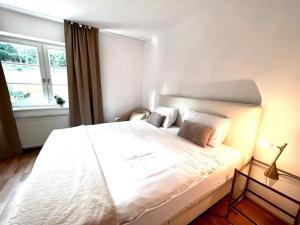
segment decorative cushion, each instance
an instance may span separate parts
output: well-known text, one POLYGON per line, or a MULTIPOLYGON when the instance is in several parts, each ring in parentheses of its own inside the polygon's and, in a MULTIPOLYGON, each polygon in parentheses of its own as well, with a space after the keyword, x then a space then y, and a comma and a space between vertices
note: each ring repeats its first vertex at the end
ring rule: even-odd
POLYGON ((164 119, 163 126, 164 128, 168 128, 172 126, 172 125, 176 120, 179 112, 178 108, 173 108, 160 106, 154 111, 162 115, 166 116, 165 121, 164 119))
POLYGON ((193 122, 186 120, 182 123, 177 135, 186 139, 201 147, 203 147, 205 148, 207 144, 210 137, 214 130, 212 127, 208 126, 198 123, 193 122))
POLYGON ((147 120, 147 122, 157 127, 160 127, 164 121, 166 117, 166 116, 160 114, 155 112, 152 112, 147 120))
POLYGON ((129 120, 132 121, 136 120, 140 120, 144 119, 146 115, 143 113, 141 113, 133 112, 131 115, 129 120))
POLYGON ((225 139, 230 127, 230 119, 208 114, 196 112, 191 110, 189 110, 185 113, 184 118, 184 120, 188 120, 192 122, 195 122, 200 123, 204 125, 212 127, 214 131, 209 139, 208 144, 209 145, 213 147, 216 147, 222 144, 225 139))

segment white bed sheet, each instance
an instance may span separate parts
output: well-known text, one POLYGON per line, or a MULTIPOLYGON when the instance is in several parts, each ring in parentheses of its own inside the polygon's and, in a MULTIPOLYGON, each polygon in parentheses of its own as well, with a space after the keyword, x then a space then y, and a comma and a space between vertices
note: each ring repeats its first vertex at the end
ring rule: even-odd
POLYGON ((217 185, 222 184, 226 181, 228 176, 241 158, 240 152, 227 146, 220 146, 220 148, 209 148, 203 149, 176 135, 178 128, 170 129, 173 131, 172 135, 153 126, 143 121, 115 123, 88 127, 90 138, 100 162, 110 190, 116 206, 120 223, 134 225, 141 224, 145 225, 147 224, 151 225, 160 224, 190 203, 195 200, 195 197, 205 193, 211 188, 217 185), (178 200, 181 196, 185 196, 179 203, 178 200), (201 189, 196 187, 204 185, 201 189), (155 216, 150 215, 155 212, 155 216), (192 193, 194 189, 196 193, 192 193))
POLYGON ((177 195, 165 202, 154 208, 149 209, 132 221, 123 225, 160 225, 164 223, 195 201, 196 199, 200 199, 206 196, 206 194, 212 191, 216 190, 224 184, 231 178, 233 177, 235 167, 236 168, 240 168, 242 165, 242 157, 240 153, 236 150, 230 147, 225 145, 221 145, 218 149, 214 149, 217 155, 222 158, 224 155, 224 164, 215 170, 213 173, 206 177, 198 183, 190 187, 181 193, 177 195), (225 149, 224 154, 218 152, 219 150, 221 151, 225 149))
POLYGON ((168 133, 173 135, 177 135, 178 132, 180 128, 176 126, 172 125, 174 126, 172 126, 168 128, 164 128, 162 127, 158 128, 168 133))

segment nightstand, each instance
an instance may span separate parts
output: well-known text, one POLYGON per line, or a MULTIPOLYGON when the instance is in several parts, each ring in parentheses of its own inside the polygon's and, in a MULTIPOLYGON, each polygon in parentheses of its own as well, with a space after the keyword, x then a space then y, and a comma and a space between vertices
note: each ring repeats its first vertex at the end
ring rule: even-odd
POLYGON ((294 220, 294 225, 298 225, 300 221, 300 177, 294 175, 282 170, 278 170, 280 174, 279 180, 273 180, 264 176, 264 172, 268 167, 269 165, 253 158, 240 170, 236 169, 234 174, 227 212, 227 218, 231 210, 242 215, 254 224, 257 224, 247 213, 242 211, 238 206, 239 202, 247 195, 248 195, 260 200, 266 204, 270 205, 287 216, 294 220), (284 202, 285 207, 281 208, 277 202, 284 202))

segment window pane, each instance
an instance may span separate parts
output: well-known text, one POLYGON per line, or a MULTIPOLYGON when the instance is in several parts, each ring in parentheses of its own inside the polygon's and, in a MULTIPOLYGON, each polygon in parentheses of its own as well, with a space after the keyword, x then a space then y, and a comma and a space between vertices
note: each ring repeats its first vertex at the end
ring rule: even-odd
POLYGON ((41 85, 18 84, 17 84, 8 84, 9 94, 10 92, 11 102, 14 104, 21 104, 19 103, 31 105, 38 104, 46 103, 44 102, 43 93, 43 89, 41 85))
POLYGON ((68 89, 66 85, 52 85, 53 95, 53 96, 57 96, 56 95, 63 98, 66 101, 66 105, 68 105, 68 89))
POLYGON ((24 83, 41 84, 41 76, 38 59, 38 52, 37 47, 30 46, 26 45, 15 44, 6 42, 0 42, 0 59, 2 62, 7 83, 24 83))
POLYGON ((65 52, 64 50, 56 49, 48 49, 48 54, 50 70, 52 83, 55 84, 62 84, 67 85, 67 78, 66 59, 65 52))
POLYGON ((52 87, 53 97, 58 96, 62 98, 66 101, 65 105, 68 105, 68 96, 67 77, 67 73, 66 60, 65 51, 61 49, 49 49, 48 47, 48 55, 50 71, 52 87))
POLYGON ((12 62, 26 64, 32 64, 37 65, 39 64, 38 57, 38 52, 36 47, 26 45, 14 44, 15 43, 1 42, 0 40, 0 60, 6 62, 12 62))
POLYGON ((42 84, 41 80, 40 69, 39 67, 35 65, 31 65, 19 64, 8 62, 2 62, 2 64, 6 80, 9 83, 19 83, 38 84, 42 84))
POLYGON ((67 85, 67 71, 66 67, 50 67, 51 79, 53 84, 58 84, 67 85))

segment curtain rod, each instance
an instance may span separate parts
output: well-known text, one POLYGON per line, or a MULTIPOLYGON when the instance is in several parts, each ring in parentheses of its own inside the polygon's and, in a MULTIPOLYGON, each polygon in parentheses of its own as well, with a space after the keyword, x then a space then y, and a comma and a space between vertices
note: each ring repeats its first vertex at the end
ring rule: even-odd
MULTIPOLYGON (((78 24, 78 25, 80 28, 84 27, 82 28, 87 28, 91 30, 92 28, 92 26, 89 26, 84 24, 80 24, 80 23, 67 20, 65 20, 71 23, 71 25, 78 24)), ((101 30, 97 28, 99 31, 101 30)))

